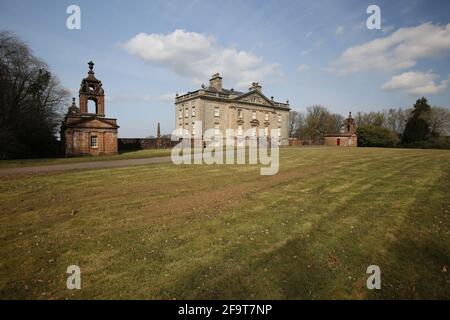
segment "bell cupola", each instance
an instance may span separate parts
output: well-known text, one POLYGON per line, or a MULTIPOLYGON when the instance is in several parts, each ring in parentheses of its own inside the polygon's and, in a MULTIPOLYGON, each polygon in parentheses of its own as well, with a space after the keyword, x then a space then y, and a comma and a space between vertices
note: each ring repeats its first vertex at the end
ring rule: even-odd
POLYGON ((348 117, 345 121, 345 133, 349 134, 353 134, 356 133, 356 125, 355 121, 352 117, 351 112, 349 112, 349 116, 348 117))
POLYGON ((80 87, 79 93, 79 97, 80 111, 81 115, 95 115, 99 117, 105 117, 104 95, 104 91, 102 87, 102 82, 96 78, 93 70, 94 64, 91 60, 88 64, 89 66, 88 76, 82 80, 80 87), (88 104, 91 100, 95 105, 95 110, 88 110, 88 104))

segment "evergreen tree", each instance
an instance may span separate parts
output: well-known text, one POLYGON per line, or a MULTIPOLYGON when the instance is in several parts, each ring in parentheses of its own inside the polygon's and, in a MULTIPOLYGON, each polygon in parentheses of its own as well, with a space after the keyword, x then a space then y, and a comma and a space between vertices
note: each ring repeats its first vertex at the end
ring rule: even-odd
POLYGON ((411 117, 409 119, 404 130, 402 138, 402 142, 405 144, 413 144, 421 142, 426 141, 430 138, 430 126, 429 121, 431 113, 431 108, 426 98, 422 97, 423 98, 417 100, 414 106, 411 117))

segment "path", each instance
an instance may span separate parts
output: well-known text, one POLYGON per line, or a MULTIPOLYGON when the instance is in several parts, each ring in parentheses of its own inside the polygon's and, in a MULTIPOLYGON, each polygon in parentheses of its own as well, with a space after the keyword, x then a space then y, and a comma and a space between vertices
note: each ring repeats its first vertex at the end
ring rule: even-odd
POLYGON ((25 174, 34 174, 51 173, 71 170, 94 169, 114 168, 140 165, 164 163, 171 160, 170 156, 163 157, 158 157, 138 159, 115 160, 86 162, 76 163, 58 164, 37 166, 6 168, 0 169, 0 176, 7 176, 25 174))

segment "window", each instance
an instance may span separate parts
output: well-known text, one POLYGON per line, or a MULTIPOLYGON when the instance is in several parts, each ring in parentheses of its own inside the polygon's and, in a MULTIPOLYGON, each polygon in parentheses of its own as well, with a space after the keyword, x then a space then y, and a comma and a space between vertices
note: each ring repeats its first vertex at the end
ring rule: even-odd
POLYGON ((215 136, 219 136, 220 132, 220 126, 219 124, 215 124, 214 126, 215 132, 215 136))
POLYGON ((91 148, 97 148, 98 146, 97 136, 91 136, 90 139, 90 144, 91 148))
POLYGON ((219 117, 220 116, 220 112, 219 107, 215 107, 214 112, 214 117, 219 117))
POLYGON ((281 118, 281 114, 278 114, 278 122, 281 122, 282 116, 281 118))
POLYGON ((279 127, 277 131, 279 132, 277 132, 278 134, 278 140, 281 141, 281 127, 279 127))
POLYGON ((185 118, 188 118, 189 116, 189 109, 187 108, 185 108, 185 118))
POLYGON ((238 118, 242 119, 243 118, 243 114, 242 109, 238 109, 238 118))
POLYGON ((196 133, 195 122, 192 122, 192 134, 194 137, 196 133))
POLYGON ((252 137, 256 137, 257 129, 256 127, 253 127, 251 133, 252 137))
POLYGON ((265 127, 265 137, 268 137, 269 135, 269 128, 267 127, 265 127))
POLYGON ((269 114, 267 113, 265 113, 265 121, 268 121, 269 119, 269 114))
POLYGON ((255 120, 256 118, 256 111, 252 111, 252 119, 255 120))
POLYGON ((238 133, 237 131, 238 136, 242 136, 243 134, 243 129, 242 125, 238 125, 238 133))
POLYGON ((212 138, 213 146, 217 146, 216 147, 220 146, 220 127, 218 123, 214 124, 214 137, 212 138))
POLYGON ((196 116, 196 110, 194 105, 192 108, 192 113, 191 111, 192 117, 194 117, 196 116))
POLYGON ((181 119, 182 117, 182 109, 179 109, 178 114, 178 118, 181 119))

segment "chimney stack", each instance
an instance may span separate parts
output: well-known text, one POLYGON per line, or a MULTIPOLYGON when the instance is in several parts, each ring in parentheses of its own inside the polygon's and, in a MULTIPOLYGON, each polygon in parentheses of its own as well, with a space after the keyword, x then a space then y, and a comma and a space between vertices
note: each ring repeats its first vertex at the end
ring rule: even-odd
POLYGON ((212 87, 219 91, 222 91, 222 77, 220 77, 219 73, 217 73, 211 76, 213 77, 210 80, 210 87, 212 87))

